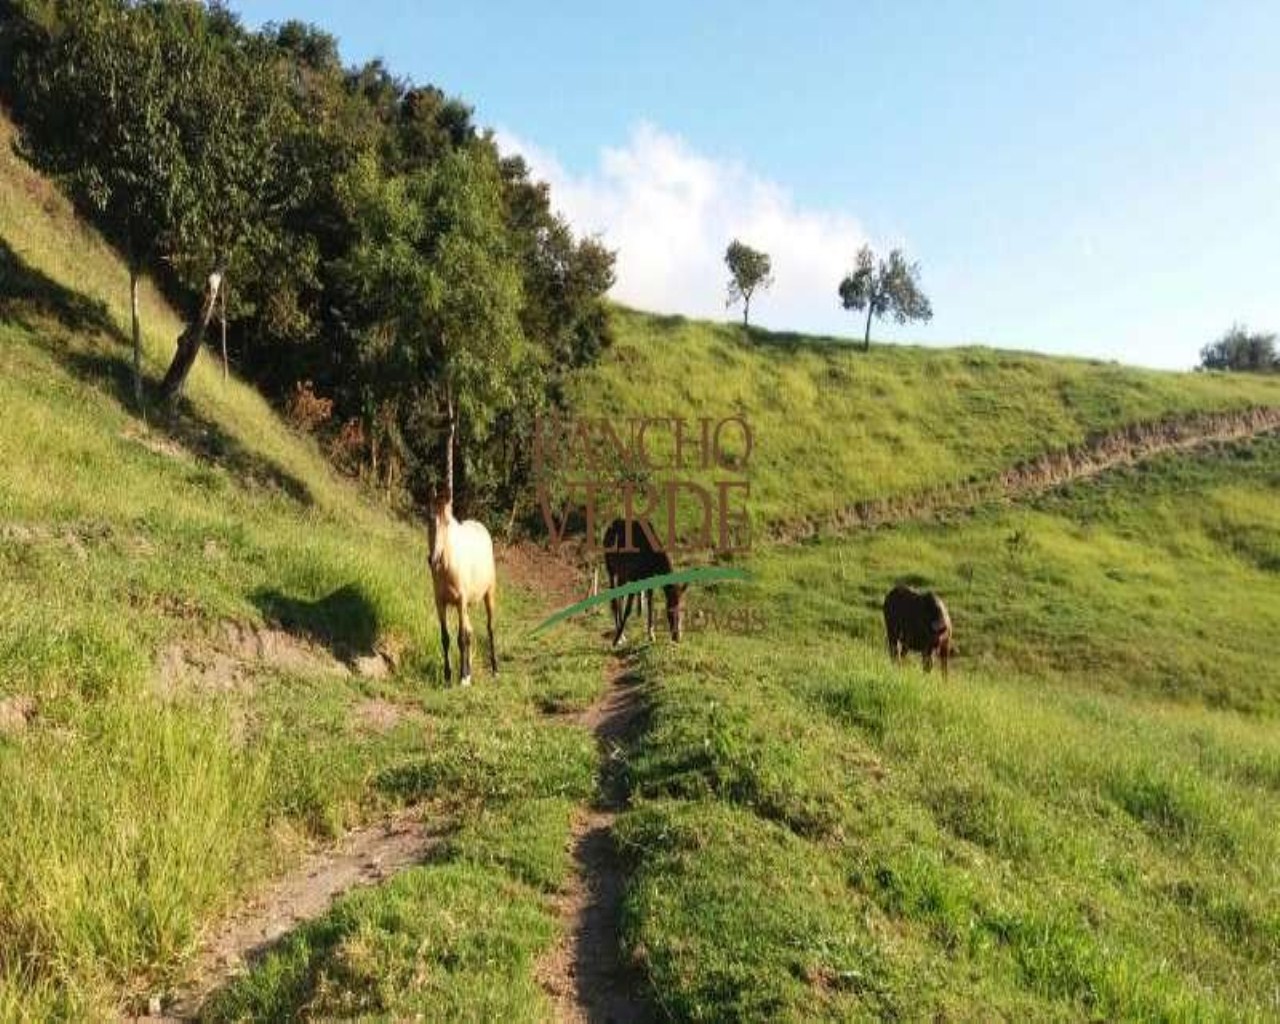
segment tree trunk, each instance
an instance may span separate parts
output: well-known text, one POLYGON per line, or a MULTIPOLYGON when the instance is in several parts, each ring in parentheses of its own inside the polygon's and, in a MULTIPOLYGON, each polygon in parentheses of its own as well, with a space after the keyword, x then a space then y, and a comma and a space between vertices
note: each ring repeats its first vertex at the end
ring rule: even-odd
POLYGON ((229 286, 225 281, 221 290, 220 316, 221 328, 221 348, 223 377, 224 385, 227 381, 229 375, 228 368, 227 341, 227 294, 229 286))
POLYGON ((749 310, 750 298, 745 296, 744 301, 743 325, 745 330, 749 325, 749 310))
POLYGON ((214 314, 222 285, 223 273, 220 268, 209 275, 200 309, 196 319, 192 321, 178 338, 175 356, 161 384, 161 396, 166 403, 173 403, 181 393, 185 381, 197 357, 214 314))
POLYGON ((873 310, 873 304, 869 301, 864 337, 864 352, 869 350, 869 335, 873 310))
POLYGON ((454 492, 454 449, 456 429, 456 418, 450 385, 446 384, 446 409, 448 424, 445 483, 451 500, 454 492))
POLYGON ((143 405, 143 395, 141 357, 141 341, 139 307, 140 272, 136 267, 130 266, 130 293, 133 358, 133 379, 134 397, 137 408, 141 412, 143 405))

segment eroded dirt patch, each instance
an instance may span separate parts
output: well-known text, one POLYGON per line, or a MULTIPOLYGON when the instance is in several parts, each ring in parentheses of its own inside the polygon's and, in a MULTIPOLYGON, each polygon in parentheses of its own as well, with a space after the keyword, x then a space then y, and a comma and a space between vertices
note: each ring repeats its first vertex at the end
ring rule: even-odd
POLYGON ((110 524, 102 521, 87 520, 62 524, 7 522, 0 523, 0 542, 21 546, 55 544, 64 548, 79 561, 86 561, 89 556, 89 545, 98 544, 112 537, 113 530, 110 524))
POLYGON ((563 606, 580 600, 590 591, 590 572, 576 563, 572 545, 566 545, 563 556, 557 556, 544 547, 528 542, 519 543, 499 546, 495 552, 496 563, 504 569, 508 578, 514 585, 539 595, 548 607, 563 606))
POLYGON ((223 622, 214 636, 208 640, 174 642, 161 651, 158 668, 157 689, 164 695, 187 689, 209 692, 223 692, 246 688, 258 672, 269 670, 309 676, 344 676, 350 674, 348 668, 325 649, 278 629, 263 628, 234 622, 223 622))
POLYGON ((37 708, 34 698, 23 694, 0 698, 0 736, 15 736, 24 732, 35 717, 37 708))
POLYGON ((352 709, 352 717, 358 728, 371 733, 381 734, 389 732, 396 727, 405 716, 405 710, 392 702, 377 698, 371 698, 361 702, 352 709))
POLYGON ((141 424, 132 423, 120 433, 121 438, 139 445, 154 454, 167 458, 186 461, 191 459, 190 453, 180 444, 172 439, 161 434, 154 433, 141 424))

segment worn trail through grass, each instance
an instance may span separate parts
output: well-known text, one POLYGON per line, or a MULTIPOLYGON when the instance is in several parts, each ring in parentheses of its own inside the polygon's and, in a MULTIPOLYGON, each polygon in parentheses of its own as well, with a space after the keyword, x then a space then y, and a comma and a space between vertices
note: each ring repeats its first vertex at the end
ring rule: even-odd
POLYGON ((796 520, 771 523, 770 540, 793 542, 827 532, 835 532, 928 519, 998 501, 1025 498, 1065 484, 1086 480, 1118 467, 1134 465, 1168 453, 1193 451, 1217 443, 1244 440, 1280 431, 1280 407, 1261 406, 1229 412, 1188 414, 1153 422, 1139 422, 1096 436, 1084 444, 1045 453, 989 478, 932 488, 905 495, 862 501, 838 508, 826 516, 815 515, 796 520))
POLYGON ((622 1024, 652 1020, 655 1016, 641 993, 639 970, 623 961, 619 927, 625 879, 613 836, 613 827, 627 800, 621 757, 624 743, 642 709, 638 676, 621 657, 612 657, 605 667, 608 685, 599 698, 579 715, 579 722, 596 736, 601 756, 598 793, 595 802, 575 816, 571 836, 575 874, 558 907, 564 927, 562 940, 539 965, 539 980, 553 998, 557 1020, 571 1022, 616 1022, 622 1024))

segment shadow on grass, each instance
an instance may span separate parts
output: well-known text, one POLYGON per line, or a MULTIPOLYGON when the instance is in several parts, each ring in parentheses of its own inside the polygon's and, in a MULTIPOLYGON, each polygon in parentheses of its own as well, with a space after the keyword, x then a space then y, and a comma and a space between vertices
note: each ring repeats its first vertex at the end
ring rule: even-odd
POLYGON ((72 331, 102 333, 123 344, 128 344, 129 340, 112 319, 105 304, 64 287, 41 272, 29 266, 4 240, 0 238, 0 318, 16 323, 34 334, 39 334, 38 319, 51 316, 72 331))
POLYGON ((378 622, 375 608, 363 591, 355 584, 348 584, 315 601, 291 597, 274 588, 257 590, 250 598, 267 620, 287 632, 305 637, 327 648, 339 659, 346 660, 372 652, 378 633, 378 622))
POLYGON ((753 326, 738 334, 743 343, 772 355, 787 356, 802 352, 829 354, 833 352, 853 352, 865 355, 860 341, 841 337, 808 335, 792 332, 777 332, 753 326))
MULTIPOLYGON (((112 319, 106 305, 67 288, 27 264, 7 243, 0 239, 0 317, 24 327, 74 377, 104 389, 123 408, 135 415, 138 411, 134 402, 130 339, 112 319), (46 321, 51 318, 81 339, 76 345, 50 335, 46 321), (120 347, 122 352, 94 346, 97 335, 120 347)), ((202 461, 218 465, 249 489, 275 490, 306 506, 314 502, 306 484, 268 459, 251 451, 214 421, 202 415, 184 395, 173 406, 148 408, 150 427, 169 436, 202 461)), ((143 384, 153 391, 159 382, 148 378, 143 384)))
POLYGON ((297 1018, 314 996, 320 979, 332 964, 342 942, 357 927, 357 921, 331 913, 322 918, 305 924, 274 942, 265 943, 244 957, 248 966, 254 969, 274 953, 279 955, 282 964, 274 971, 273 984, 265 991, 256 990, 252 975, 232 980, 211 995, 199 1009, 198 1019, 210 1021, 227 1021, 251 1019, 284 1021, 297 1018))

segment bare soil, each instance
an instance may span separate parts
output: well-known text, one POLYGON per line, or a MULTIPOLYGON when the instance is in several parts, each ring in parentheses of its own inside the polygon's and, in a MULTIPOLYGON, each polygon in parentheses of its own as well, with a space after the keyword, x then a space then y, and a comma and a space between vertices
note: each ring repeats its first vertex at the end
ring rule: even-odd
POLYGON ((543 546, 525 540, 513 544, 497 546, 495 552, 496 563, 504 569, 510 582, 542 597, 549 608, 570 604, 582 598, 590 589, 590 573, 577 563, 567 544, 563 555, 556 555, 543 546))
POLYGON ((574 821, 571 838, 576 874, 557 904, 564 926, 564 938, 538 965, 538 980, 553 998, 557 1020, 569 1022, 612 1022, 628 1024, 656 1019, 652 1009, 642 994, 642 974, 637 965, 625 961, 618 932, 626 881, 613 836, 613 826, 627 799, 617 771, 623 742, 641 709, 637 679, 616 659, 610 662, 608 687, 602 696, 579 716, 583 725, 592 730, 601 747, 600 795, 595 805, 584 809, 574 821))
POLYGON ((353 708, 352 715, 359 727, 367 732, 379 734, 388 732, 395 728, 403 718, 405 713, 403 708, 396 704, 379 698, 371 698, 362 701, 353 708))
POLYGON ((163 695, 193 689, 204 692, 220 692, 240 689, 250 686, 254 673, 270 669, 302 675, 349 675, 349 668, 321 646, 308 642, 282 630, 264 628, 229 621, 222 623, 216 635, 209 640, 174 642, 161 652, 157 675, 157 691, 163 695))
POLYGON ((14 736, 25 731, 29 723, 35 718, 37 707, 34 698, 26 695, 15 695, 0 699, 0 736, 14 736))

